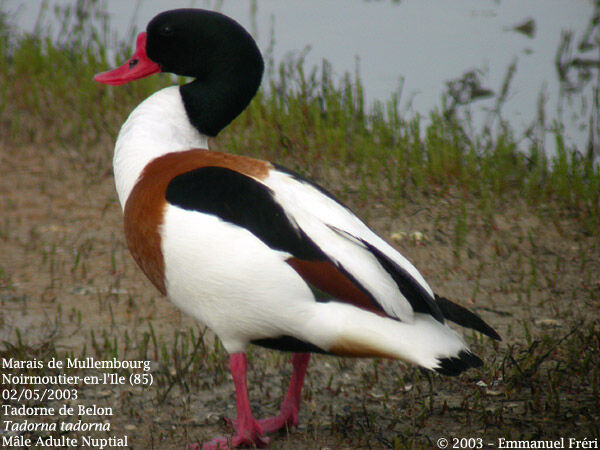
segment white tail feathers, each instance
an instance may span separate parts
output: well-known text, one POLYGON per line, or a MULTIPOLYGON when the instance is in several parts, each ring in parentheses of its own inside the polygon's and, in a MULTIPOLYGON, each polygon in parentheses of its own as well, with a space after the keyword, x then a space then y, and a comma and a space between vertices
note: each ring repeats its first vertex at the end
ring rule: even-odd
POLYGON ((447 375, 455 375, 471 367, 481 366, 481 360, 470 351, 464 341, 456 332, 427 314, 416 313, 413 323, 403 322, 362 310, 349 305, 336 302, 316 304, 317 314, 309 324, 304 334, 309 342, 331 353, 346 356, 373 356, 400 359, 430 370, 434 370, 447 375))

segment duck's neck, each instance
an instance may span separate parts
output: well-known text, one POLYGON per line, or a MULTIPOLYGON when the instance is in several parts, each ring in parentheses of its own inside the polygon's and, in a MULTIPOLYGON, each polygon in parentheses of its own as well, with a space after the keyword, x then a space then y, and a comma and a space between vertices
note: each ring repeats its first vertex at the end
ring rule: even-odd
POLYGON ((182 97, 179 86, 172 86, 157 92, 140 104, 130 115, 120 131, 117 139, 113 161, 116 187, 121 205, 124 209, 125 203, 138 178, 148 163, 158 157, 171 152, 188 150, 194 148, 208 148, 207 136, 199 132, 197 128, 190 122, 182 97))
POLYGON ((225 59, 219 60, 211 72, 202 78, 198 78, 191 82, 180 87, 181 94, 185 108, 192 123, 201 133, 213 137, 230 123, 247 107, 259 88, 263 70, 262 60, 258 53, 258 59, 245 61, 250 58, 225 59))

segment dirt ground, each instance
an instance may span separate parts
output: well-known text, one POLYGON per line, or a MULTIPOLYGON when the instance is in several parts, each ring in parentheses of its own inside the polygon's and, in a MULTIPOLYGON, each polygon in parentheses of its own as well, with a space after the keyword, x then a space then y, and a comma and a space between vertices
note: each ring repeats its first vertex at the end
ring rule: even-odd
MULTIPOLYGON (((416 265, 437 292, 476 311, 504 337, 500 344, 467 331, 466 338, 486 365, 455 378, 424 374, 399 362, 370 359, 359 360, 314 356, 309 367, 299 427, 272 436, 271 448, 296 449, 373 448, 435 448, 443 437, 455 448, 497 447, 502 439, 546 440, 564 438, 595 440, 600 436, 599 368, 600 360, 600 255, 597 236, 584 235, 573 218, 535 212, 516 196, 485 217, 474 202, 451 190, 436 196, 412 197, 398 212, 376 203, 361 205, 351 194, 343 199, 416 265), (457 220, 462 203, 466 204, 466 220, 457 220)), ((120 210, 114 189, 108 151, 98 151, 98 160, 89 162, 67 148, 49 149, 42 145, 0 148, 0 357, 28 359, 86 355, 100 358, 137 359, 142 352, 153 361, 154 384, 150 387, 78 385, 79 399, 70 403, 113 407, 113 414, 98 419, 110 423, 110 432, 95 433, 99 436, 127 436, 130 448, 178 448, 233 432, 223 418, 235 415, 233 384, 227 372, 227 357, 208 332, 197 349, 177 347, 185 338, 194 343, 203 329, 181 313, 156 291, 135 265, 124 244, 120 210)), ((276 413, 291 371, 287 356, 260 349, 251 350, 249 384, 253 411, 260 417, 276 413)), ((21 434, 36 437, 44 433, 9 431, 2 426, 0 437, 21 434)), ((78 419, 51 417, 44 421, 78 419)), ((58 401, 37 404, 65 404, 58 401)), ((105 141, 98 148, 112 145, 105 141)))

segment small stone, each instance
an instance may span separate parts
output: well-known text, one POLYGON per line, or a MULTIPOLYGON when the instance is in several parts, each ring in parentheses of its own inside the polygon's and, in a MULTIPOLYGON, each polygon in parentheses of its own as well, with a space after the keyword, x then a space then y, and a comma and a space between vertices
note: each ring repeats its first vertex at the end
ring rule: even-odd
POLYGON ((391 240, 394 242, 401 242, 407 239, 407 233, 403 231, 400 232, 395 232, 390 235, 391 240))
POLYGON ((487 389, 486 392, 485 390, 486 395, 493 396, 498 396, 502 395, 502 391, 498 390, 487 389))
POLYGON ((554 328, 561 327, 562 323, 559 321, 555 319, 547 318, 542 318, 534 321, 535 325, 539 327, 546 328, 554 328))
POLYGON ((419 231, 412 231, 410 235, 410 239, 416 242, 420 242, 424 241, 425 237, 423 233, 419 231))

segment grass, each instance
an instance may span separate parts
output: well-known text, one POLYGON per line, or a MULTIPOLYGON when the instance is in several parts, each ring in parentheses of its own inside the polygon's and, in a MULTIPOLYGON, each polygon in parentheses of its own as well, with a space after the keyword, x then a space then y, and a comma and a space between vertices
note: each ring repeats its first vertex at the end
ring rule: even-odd
MULTIPOLYGON (((554 212, 576 214, 583 227, 590 233, 600 225, 600 174, 598 165, 565 146, 560 124, 554 125, 557 155, 547 156, 537 138, 526 144, 519 143, 505 125, 495 130, 490 126, 469 135, 471 125, 455 120, 455 105, 445 105, 445 111, 433 111, 427 121, 418 116, 407 118, 400 112, 400 93, 368 109, 358 74, 336 80, 327 62, 319 68, 307 68, 302 54, 281 63, 247 110, 220 137, 214 148, 243 153, 253 147, 259 156, 283 162, 318 179, 350 169, 353 173, 352 185, 341 172, 339 189, 343 192, 358 189, 363 195, 383 197, 390 206, 401 205, 406 196, 416 192, 427 194, 456 188, 491 208, 495 199, 510 197, 516 193, 531 205, 556 205, 554 212)), ((43 143, 51 148, 68 145, 73 151, 74 165, 96 173, 110 158, 110 145, 106 145, 106 153, 90 152, 90 148, 108 136, 113 140, 124 116, 137 104, 155 90, 172 83, 170 76, 153 77, 118 88, 119 102, 114 102, 116 90, 100 86, 92 80, 93 75, 113 65, 107 61, 108 26, 97 2, 81 2, 89 9, 67 21, 56 40, 41 36, 26 36, 8 39, 10 26, 4 17, 0 76, 3 81, 1 117, 7 143, 43 143)), ((498 96, 498 103, 487 123, 500 122, 501 105, 506 98, 514 68, 509 71, 498 96)), ((116 59, 123 62, 131 52, 131 44, 119 44, 116 59)))
MULTIPOLYGON (((358 73, 335 78, 328 63, 310 69, 299 54, 271 67, 262 89, 248 109, 211 143, 212 148, 274 160, 320 181, 359 213, 382 235, 399 237, 394 241, 440 291, 481 313, 505 338, 500 345, 470 333, 465 336, 487 365, 453 380, 426 374, 391 361, 340 359, 316 356, 310 366, 299 430, 275 438, 276 445, 286 448, 428 448, 440 437, 537 438, 598 436, 600 344, 600 239, 600 174, 597 163, 565 146, 560 122, 552 128, 558 154, 547 156, 542 136, 518 140, 499 115, 510 86, 510 67, 487 126, 477 131, 449 97, 426 118, 400 112, 400 92, 371 107, 366 104, 358 73)), ((0 240, 5 256, 0 262, 0 358, 38 359, 84 357, 152 360, 155 385, 149 390, 117 386, 79 387, 84 402, 115 406, 119 416, 108 418, 117 434, 129 433, 137 447, 172 448, 228 431, 219 416, 234 414, 226 354, 219 342, 160 298, 135 267, 124 244, 110 168, 115 135, 129 111, 152 92, 173 82, 169 76, 156 76, 114 89, 96 85, 91 76, 114 65, 107 56, 110 32, 99 2, 87 1, 70 11, 60 9, 65 27, 51 38, 47 32, 24 36, 11 31, 9 19, 0 13, 0 182, 2 186, 0 240)), ((254 348, 249 353, 251 395, 255 412, 260 416, 276 412, 290 372, 287 356, 254 348)), ((130 43, 119 43, 115 58, 122 62, 131 52, 130 43)))

